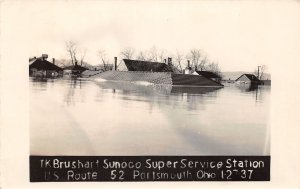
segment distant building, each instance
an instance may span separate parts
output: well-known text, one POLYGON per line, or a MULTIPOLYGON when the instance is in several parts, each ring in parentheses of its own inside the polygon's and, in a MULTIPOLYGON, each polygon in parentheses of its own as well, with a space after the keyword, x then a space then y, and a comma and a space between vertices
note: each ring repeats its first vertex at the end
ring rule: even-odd
POLYGON ((83 71, 88 70, 87 68, 81 66, 76 64, 77 65, 68 66, 63 69, 64 76, 65 75, 72 75, 72 76, 76 75, 80 75, 83 71))
POLYGON ((54 77, 61 76, 64 70, 56 65, 55 64, 55 60, 54 58, 52 63, 48 61, 47 60, 48 56, 47 54, 43 54, 42 56, 37 58, 35 57, 29 59, 29 75, 35 77, 54 77))
POLYGON ((168 64, 156 62, 144 61, 137 60, 123 59, 128 70, 129 71, 140 71, 157 72, 171 72, 172 70, 170 66, 168 64))
POLYGON ((112 64, 104 64, 106 65, 101 64, 96 66, 96 70, 100 70, 105 71, 113 70, 114 65, 112 64))
POLYGON ((221 80, 222 78, 218 75, 212 72, 208 71, 197 71, 195 72, 202 76, 208 78, 217 82, 221 82, 221 80))
POLYGON ((172 58, 168 58, 168 62, 165 61, 165 63, 157 62, 145 61, 137 60, 123 59, 128 70, 129 71, 136 71, 155 72, 166 72, 179 73, 179 71, 172 63, 172 58))
POLYGON ((251 74, 244 74, 242 75, 234 81, 238 82, 237 83, 254 84, 261 84, 261 82, 255 75, 251 74))

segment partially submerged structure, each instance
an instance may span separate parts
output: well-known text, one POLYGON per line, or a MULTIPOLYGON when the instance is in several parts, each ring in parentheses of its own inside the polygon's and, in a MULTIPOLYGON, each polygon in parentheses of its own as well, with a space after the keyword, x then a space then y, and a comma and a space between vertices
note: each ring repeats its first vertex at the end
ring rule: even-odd
MULTIPOLYGON (((168 62, 163 63, 137 60, 124 59, 125 64, 128 70, 129 71, 116 71, 118 70, 104 72, 91 77, 115 81, 140 82, 145 82, 155 84, 177 85, 184 86, 194 86, 217 87, 223 87, 223 85, 218 82, 204 76, 200 75, 184 74, 180 73, 178 69, 172 64, 172 59, 168 57, 168 62)), ((115 62, 116 64, 116 57, 115 62)))
POLYGON ((165 63, 156 62, 144 61, 137 60, 123 59, 128 70, 129 71, 137 71, 156 72, 170 72, 179 73, 179 70, 173 66, 171 58, 168 58, 168 62, 167 64, 165 63))
POLYGON ((220 83, 222 78, 218 75, 212 72, 208 71, 197 71, 196 69, 196 73, 198 73, 200 75, 213 80, 220 83))
POLYGON ((236 83, 241 84, 253 84, 258 85, 262 83, 255 75, 251 74, 244 74, 242 75, 238 78, 236 79, 236 83))
POLYGON ((83 71, 88 70, 88 69, 79 65, 75 64, 76 65, 69 66, 64 68, 63 71, 64 75, 75 76, 76 76, 80 75, 83 71))
POLYGON ((42 56, 37 58, 35 57, 29 59, 29 75, 35 77, 55 77, 62 76, 63 71, 64 70, 56 65, 55 64, 55 59, 53 59, 52 63, 48 61, 47 62, 48 55, 46 54, 42 54, 42 56))

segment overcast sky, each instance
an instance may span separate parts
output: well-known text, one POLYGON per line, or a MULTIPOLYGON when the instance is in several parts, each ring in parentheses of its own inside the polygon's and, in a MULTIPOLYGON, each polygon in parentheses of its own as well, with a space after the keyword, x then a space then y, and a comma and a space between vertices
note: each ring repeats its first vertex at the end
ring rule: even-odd
MULTIPOLYGON (((145 1, 141 2, 135 1, 124 2, 118 1, 111 2, 105 1, 35 1, 15 2, 6 2, 2 4, 2 27, 2 37, 8 40, 19 40, 29 56, 38 56, 43 53, 48 53, 49 57, 62 58, 67 58, 65 42, 70 40, 78 42, 82 49, 87 49, 86 61, 94 65, 99 63, 97 56, 97 49, 105 49, 108 57, 112 60, 114 56, 119 56, 119 52, 126 47, 134 47, 137 51, 148 49, 154 46, 158 49, 164 49, 172 54, 178 50, 187 54, 192 48, 202 49, 207 55, 210 60, 217 61, 222 71, 252 71, 259 65, 265 64, 271 69, 274 49, 280 46, 281 30, 288 30, 284 24, 294 22, 292 18, 299 15, 299 3, 293 1, 286 3, 275 1, 267 1, 263 3, 256 1, 246 1, 242 2, 234 1, 216 1, 212 2, 206 1, 145 1)), ((292 28, 285 32, 298 32, 292 28)))

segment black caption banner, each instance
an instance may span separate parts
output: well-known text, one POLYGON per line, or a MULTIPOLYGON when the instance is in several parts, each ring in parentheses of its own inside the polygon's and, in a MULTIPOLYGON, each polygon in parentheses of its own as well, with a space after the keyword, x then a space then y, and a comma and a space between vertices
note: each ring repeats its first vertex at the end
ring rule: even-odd
POLYGON ((174 181, 270 181, 270 156, 30 156, 30 182, 88 182, 111 181, 174 181))

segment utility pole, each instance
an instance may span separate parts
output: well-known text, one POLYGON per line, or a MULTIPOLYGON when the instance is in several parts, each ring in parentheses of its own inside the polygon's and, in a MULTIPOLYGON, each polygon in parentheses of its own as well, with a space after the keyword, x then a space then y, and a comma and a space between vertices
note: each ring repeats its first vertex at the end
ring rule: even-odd
POLYGON ((258 66, 258 76, 257 76, 260 81, 259 72, 259 68, 262 66, 258 66))
POLYGON ((115 66, 115 70, 117 70, 117 57, 114 57, 115 66))

